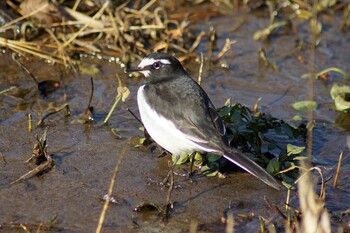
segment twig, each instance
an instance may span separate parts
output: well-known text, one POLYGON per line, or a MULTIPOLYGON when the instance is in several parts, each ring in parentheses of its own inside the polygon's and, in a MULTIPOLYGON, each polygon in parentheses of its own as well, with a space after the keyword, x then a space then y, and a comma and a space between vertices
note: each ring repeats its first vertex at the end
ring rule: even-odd
POLYGON ((37 84, 37 88, 39 83, 37 80, 34 75, 30 72, 26 66, 16 58, 16 53, 12 53, 12 58, 24 71, 28 73, 35 82, 37 84))
POLYGON ((0 95, 5 94, 7 92, 12 90, 16 88, 17 87, 13 86, 4 90, 0 91, 0 95))
POLYGON ((67 103, 65 104, 52 112, 50 112, 44 116, 41 120, 38 121, 37 126, 40 126, 43 122, 45 119, 54 114, 59 112, 64 109, 66 109, 66 116, 70 115, 71 113, 70 109, 68 104, 67 103))
POLYGON ((150 1, 144 6, 140 9, 139 13, 141 13, 141 14, 145 12, 148 8, 154 4, 157 0, 152 0, 150 1))
POLYGON ((23 180, 26 180, 31 178, 41 172, 52 167, 53 165, 53 161, 50 155, 49 157, 48 155, 47 160, 45 163, 41 164, 35 168, 23 175, 21 177, 14 181, 10 183, 11 185, 19 182, 23 180))
POLYGON ((203 37, 204 37, 205 33, 203 30, 196 38, 196 39, 193 43, 189 50, 187 51, 191 53, 194 52, 194 51, 198 46, 203 37))
POLYGON ((273 206, 269 201, 265 195, 264 198, 264 199, 266 203, 271 210, 273 210, 285 220, 287 220, 287 218, 282 212, 276 205, 273 206))
POLYGON ((88 113, 86 112, 90 111, 90 108, 92 100, 94 93, 94 82, 92 77, 90 77, 91 85, 91 91, 90 96, 87 107, 85 112, 88 113))
POLYGON ((215 58, 214 60, 218 60, 222 58, 226 52, 227 52, 231 49, 231 45, 237 42, 235 40, 233 41, 228 38, 227 38, 225 42, 225 44, 221 51, 220 52, 215 58))
POLYGON ((131 110, 132 109, 127 108, 127 111, 142 125, 143 125, 143 123, 140 118, 137 117, 131 110))
POLYGON ((47 3, 45 4, 44 4, 39 8, 37 10, 33 11, 26 15, 20 17, 6 24, 1 27, 0 26, 0 31, 4 31, 6 30, 12 25, 22 20, 30 17, 45 9, 49 4, 47 3))
POLYGON ((7 164, 7 161, 4 155, 2 155, 4 154, 0 152, 0 156, 2 159, 5 165, 7 164))

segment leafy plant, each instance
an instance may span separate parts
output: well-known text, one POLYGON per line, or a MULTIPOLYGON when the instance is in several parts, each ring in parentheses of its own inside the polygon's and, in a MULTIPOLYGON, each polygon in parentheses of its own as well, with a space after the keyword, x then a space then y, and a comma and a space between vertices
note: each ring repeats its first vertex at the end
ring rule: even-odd
MULTIPOLYGON (((232 105, 228 104, 218 109, 219 114, 226 126, 230 145, 237 148, 250 158, 265 168, 268 172, 291 185, 298 175, 298 171, 296 163, 305 148, 304 145, 304 137, 306 133, 306 126, 302 124, 297 128, 279 119, 273 117, 269 114, 261 112, 254 112, 248 108, 240 104, 232 105)), ((215 176, 218 172, 225 164, 221 157, 210 153, 204 154, 197 153, 193 154, 182 154, 178 160, 173 155, 173 160, 180 164, 185 163, 194 159, 194 165, 200 169, 203 174, 210 176, 215 176)), ((141 144, 146 140, 142 140, 141 144)))

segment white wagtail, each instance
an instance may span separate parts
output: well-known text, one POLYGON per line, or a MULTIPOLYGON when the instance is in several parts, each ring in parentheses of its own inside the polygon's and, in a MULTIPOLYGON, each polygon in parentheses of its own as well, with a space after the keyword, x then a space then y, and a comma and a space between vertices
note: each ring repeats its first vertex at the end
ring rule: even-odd
POLYGON ((162 147, 174 155, 178 156, 196 151, 201 152, 210 152, 224 157, 228 160, 237 165, 272 187, 276 189, 280 188, 279 183, 268 173, 261 167, 237 150, 229 147, 226 141, 226 129, 212 102, 206 93, 197 82, 193 80, 176 58, 166 53, 152 53, 144 58, 136 69, 127 69, 126 72, 140 72, 146 77, 146 83, 138 89, 137 99, 140 115, 145 128, 154 141, 162 147))

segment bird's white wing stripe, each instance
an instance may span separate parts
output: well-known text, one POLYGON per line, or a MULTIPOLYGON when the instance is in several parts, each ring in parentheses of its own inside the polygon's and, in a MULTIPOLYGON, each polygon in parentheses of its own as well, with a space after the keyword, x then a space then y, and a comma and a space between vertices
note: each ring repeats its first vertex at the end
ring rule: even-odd
POLYGON ((138 66, 139 68, 143 68, 147 66, 151 65, 156 62, 161 62, 163 64, 171 64, 171 62, 167 59, 158 59, 148 58, 144 58, 138 66))

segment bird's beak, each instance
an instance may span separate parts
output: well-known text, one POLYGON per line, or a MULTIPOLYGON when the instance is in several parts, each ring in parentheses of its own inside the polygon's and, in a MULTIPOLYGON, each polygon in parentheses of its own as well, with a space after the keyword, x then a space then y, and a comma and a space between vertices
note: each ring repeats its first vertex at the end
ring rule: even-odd
POLYGON ((136 67, 138 68, 133 68, 125 69, 124 71, 127 73, 133 72, 137 72, 142 73, 145 77, 145 78, 149 77, 150 73, 149 69, 145 68, 136 67))
POLYGON ((138 68, 129 68, 124 70, 125 73, 138 72, 144 71, 145 69, 140 68, 136 67, 138 68))

